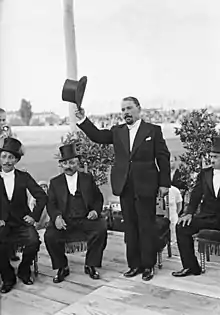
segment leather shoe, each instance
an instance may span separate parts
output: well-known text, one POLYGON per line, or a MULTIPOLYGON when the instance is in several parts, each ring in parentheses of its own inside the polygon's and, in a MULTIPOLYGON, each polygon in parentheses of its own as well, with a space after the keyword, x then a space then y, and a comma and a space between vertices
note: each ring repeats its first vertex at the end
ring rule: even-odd
POLYGON ((31 276, 29 275, 21 275, 19 274, 17 275, 20 280, 26 285, 33 285, 34 282, 31 276))
POLYGON ((88 273, 91 278, 97 280, 95 279, 100 279, 100 276, 98 272, 95 268, 96 267, 85 265, 84 270, 87 275, 88 273))
POLYGON ((194 270, 189 268, 185 268, 184 270, 184 268, 181 270, 176 272, 172 272, 172 275, 176 277, 183 277, 191 275, 200 275, 201 273, 201 268, 198 268, 194 270))
POLYGON ((142 276, 142 280, 147 281, 151 280, 152 279, 154 275, 154 271, 153 268, 148 268, 144 269, 142 276))
POLYGON ((57 274, 53 279, 54 284, 55 283, 59 283, 63 281, 64 281, 65 277, 69 275, 70 274, 69 267, 64 267, 66 268, 59 268, 57 274))
POLYGON ((4 294, 10 292, 16 283, 16 280, 12 281, 14 282, 4 282, 0 290, 1 293, 4 294))
POLYGON ((125 271, 124 276, 130 278, 128 277, 133 277, 143 272, 143 269, 141 268, 131 268, 126 272, 125 271))

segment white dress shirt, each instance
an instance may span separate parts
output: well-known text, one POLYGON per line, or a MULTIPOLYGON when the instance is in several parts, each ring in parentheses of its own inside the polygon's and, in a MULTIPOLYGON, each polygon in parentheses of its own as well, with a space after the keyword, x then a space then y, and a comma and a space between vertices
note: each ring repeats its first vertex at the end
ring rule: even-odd
POLYGON ((139 120, 137 120, 134 124, 130 125, 127 125, 127 126, 129 130, 130 148, 130 151, 131 153, 135 137, 140 126, 141 120, 140 118, 139 120))
POLYGON ((77 184, 78 174, 77 172, 71 176, 66 174, 65 175, 66 178, 69 191, 72 195, 75 195, 75 193, 77 189, 77 184))
POLYGON ((214 169, 213 172, 213 186, 216 198, 218 196, 218 192, 220 187, 220 170, 216 169, 214 169))
POLYGON ((5 187, 6 192, 9 200, 11 200, 13 195, 15 182, 15 175, 14 170, 11 171, 7 173, 2 170, 1 172, 1 176, 3 179, 5 187))

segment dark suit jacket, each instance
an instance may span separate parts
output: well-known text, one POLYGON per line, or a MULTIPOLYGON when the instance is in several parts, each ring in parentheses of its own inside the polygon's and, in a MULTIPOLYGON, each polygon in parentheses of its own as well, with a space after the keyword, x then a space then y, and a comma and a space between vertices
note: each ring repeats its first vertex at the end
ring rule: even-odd
POLYGON ((217 217, 220 223, 220 190, 216 199, 213 186, 213 169, 211 166, 210 168, 204 169, 201 171, 197 178, 197 180, 192 192, 191 195, 190 201, 187 209, 187 213, 194 214, 195 214, 197 210, 200 203, 201 203, 200 211, 198 215, 200 217, 217 217))
POLYGON ((163 138, 160 126, 147 123, 142 120, 134 141, 132 152, 129 149, 129 131, 127 125, 125 124, 114 126, 110 129, 99 130, 94 125, 88 118, 82 123, 79 126, 93 142, 107 144, 114 144, 115 160, 111 172, 111 181, 113 194, 121 196, 125 184, 128 177, 128 173, 131 172, 134 185, 135 193, 141 196, 154 196, 157 194, 158 186, 170 187, 170 154, 163 138))
POLYGON ((9 206, 10 208, 10 214, 17 222, 24 223, 23 217, 28 215, 34 218, 34 220, 38 222, 41 216, 41 214, 46 204, 47 200, 47 196, 41 187, 39 186, 28 172, 25 172, 15 169, 15 182, 13 195, 11 201, 8 200, 7 194, 5 188, 4 181, 0 175, 0 192, 1 204, 0 219, 6 221, 7 221, 9 214, 9 206), (36 200, 36 204, 32 212, 28 205, 28 204, 27 189, 36 200))
MULTIPOLYGON (((68 186, 66 180, 65 174, 61 174, 52 179, 51 178, 48 194, 48 202, 47 207, 48 213, 52 221, 55 222, 57 216, 60 215, 65 216, 66 208, 68 204, 68 192, 69 194, 68 186)), ((79 186, 82 196, 84 202, 88 211, 95 210, 99 216, 102 210, 103 204, 103 197, 100 191, 95 182, 91 173, 78 172, 78 176, 79 186)))

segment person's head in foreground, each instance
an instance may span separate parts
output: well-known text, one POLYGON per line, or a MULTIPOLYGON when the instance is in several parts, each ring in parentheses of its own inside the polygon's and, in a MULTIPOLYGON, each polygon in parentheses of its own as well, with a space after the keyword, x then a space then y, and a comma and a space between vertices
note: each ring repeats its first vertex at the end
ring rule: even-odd
POLYGON ((16 164, 18 163, 22 156, 23 155, 22 144, 20 141, 14 138, 9 137, 4 139, 4 143, 2 148, 0 148, 0 164, 3 172, 7 173, 13 170, 14 169, 16 164))
POLYGON ((62 146, 59 148, 61 157, 60 156, 59 162, 60 166, 65 174, 71 176, 75 174, 79 169, 79 156, 76 151, 75 144, 73 143, 69 144, 66 144, 62 146))
POLYGON ((130 96, 128 97, 123 98, 121 105, 122 114, 126 124, 131 125, 135 123, 136 121, 140 119, 141 111, 141 107, 139 102, 137 98, 130 96))

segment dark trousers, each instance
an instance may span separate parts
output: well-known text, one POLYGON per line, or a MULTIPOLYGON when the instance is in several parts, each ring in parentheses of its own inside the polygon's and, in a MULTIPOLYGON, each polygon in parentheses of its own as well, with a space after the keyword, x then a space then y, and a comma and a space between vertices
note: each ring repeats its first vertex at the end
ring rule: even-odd
POLYGON ((198 261, 195 255, 194 243, 192 235, 199 232, 202 229, 209 229, 220 230, 220 228, 218 222, 216 218, 202 218, 198 216, 198 217, 195 216, 192 220, 190 225, 188 226, 176 225, 177 242, 183 267, 184 268, 190 268, 193 270, 197 270, 199 267, 198 261))
POLYGON ((85 264, 90 266, 97 267, 101 267, 103 252, 106 246, 107 242, 107 225, 105 219, 90 220, 86 219, 76 219, 68 222, 66 230, 59 230, 53 225, 48 226, 44 236, 45 244, 48 252, 51 258, 52 264, 52 268, 55 269, 66 267, 68 264, 67 258, 65 254, 65 240, 71 239, 71 233, 73 236, 74 241, 74 233, 77 231, 81 231, 86 234, 87 238, 87 251, 86 255, 85 264))
POLYGON ((126 185, 120 198, 121 207, 124 220, 125 230, 126 250, 127 260, 129 268, 135 268, 139 267, 148 268, 152 268, 156 264, 157 256, 157 245, 158 237, 157 239, 156 216, 156 197, 146 197, 136 196, 134 192, 131 180, 129 180, 126 185))
POLYGON ((36 230, 33 226, 28 225, 24 225, 16 227, 10 227, 7 223, 4 227, 0 227, 0 272, 3 282, 9 282, 14 281, 15 277, 14 270, 10 263, 10 256, 11 248, 13 243, 21 245, 24 245, 23 255, 22 256, 22 260, 18 268, 18 271, 21 276, 29 276, 31 271, 30 267, 38 250, 39 250, 40 244, 39 236, 36 230))

